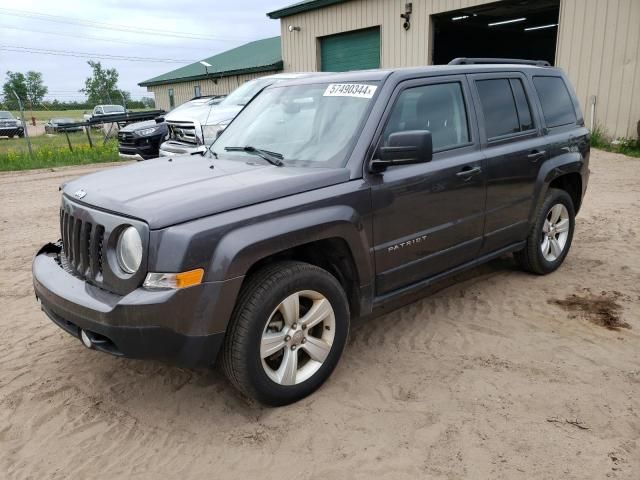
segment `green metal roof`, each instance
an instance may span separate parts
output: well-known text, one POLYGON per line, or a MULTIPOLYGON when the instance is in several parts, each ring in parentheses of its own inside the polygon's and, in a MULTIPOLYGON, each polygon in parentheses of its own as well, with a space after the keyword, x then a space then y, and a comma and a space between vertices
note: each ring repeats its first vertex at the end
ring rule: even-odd
POLYGON ((267 16, 273 19, 276 19, 304 12, 321 8, 335 4, 342 3, 348 0, 304 0, 268 13, 267 16))
POLYGON ((199 61, 141 82, 137 85, 144 86, 150 86, 210 78, 217 78, 234 75, 257 72, 276 70, 281 70, 283 66, 281 51, 281 40, 279 36, 255 41, 246 44, 202 60, 212 65, 206 69, 199 61))

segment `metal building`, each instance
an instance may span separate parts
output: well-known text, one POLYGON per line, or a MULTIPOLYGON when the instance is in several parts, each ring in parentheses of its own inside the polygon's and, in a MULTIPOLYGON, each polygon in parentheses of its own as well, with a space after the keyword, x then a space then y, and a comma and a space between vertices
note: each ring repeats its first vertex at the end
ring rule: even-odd
POLYGON ((268 17, 281 20, 282 56, 285 71, 339 71, 368 68, 413 66, 446 63, 454 57, 509 57, 548 60, 566 71, 576 89, 584 111, 587 125, 599 126, 615 137, 637 137, 640 117, 640 0, 508 0, 488 2, 484 0, 306 0, 269 13, 268 17))
POLYGON ((280 37, 275 37, 254 41, 224 52, 144 81, 138 84, 154 94, 157 108, 169 110, 195 97, 207 95, 226 95, 246 81, 262 76, 277 73, 282 70, 282 63, 280 37))

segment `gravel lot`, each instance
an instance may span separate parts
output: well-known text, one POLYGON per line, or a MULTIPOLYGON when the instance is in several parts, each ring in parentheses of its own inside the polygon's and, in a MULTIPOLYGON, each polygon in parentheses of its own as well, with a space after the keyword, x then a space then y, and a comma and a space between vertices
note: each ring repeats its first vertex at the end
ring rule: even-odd
POLYGON ((159 363, 119 359, 88 350, 49 321, 39 310, 32 293, 30 262, 39 245, 58 238, 58 185, 67 179, 93 171, 96 167, 0 174, 0 358, 0 470, 2 478, 176 478, 417 479, 639 478, 640 466, 640 160, 594 150, 591 181, 568 259, 558 272, 542 278, 520 272, 508 256, 440 285, 431 295, 378 318, 356 322, 343 359, 329 382, 311 397, 287 408, 267 409, 241 398, 217 370, 187 370, 159 363))

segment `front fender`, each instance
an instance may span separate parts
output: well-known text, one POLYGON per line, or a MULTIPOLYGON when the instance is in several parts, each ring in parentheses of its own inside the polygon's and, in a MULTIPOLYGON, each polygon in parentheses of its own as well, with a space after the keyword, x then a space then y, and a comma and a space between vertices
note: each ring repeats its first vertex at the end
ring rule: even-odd
POLYGON ((345 205, 336 205, 298 212, 249 224, 230 231, 221 238, 213 252, 210 266, 207 270, 207 275, 210 281, 229 279, 245 275, 252 265, 262 259, 288 249, 315 241, 333 238, 343 239, 351 251, 358 273, 358 278, 365 281, 373 276, 373 269, 369 252, 366 231, 363 220, 355 209, 345 205))

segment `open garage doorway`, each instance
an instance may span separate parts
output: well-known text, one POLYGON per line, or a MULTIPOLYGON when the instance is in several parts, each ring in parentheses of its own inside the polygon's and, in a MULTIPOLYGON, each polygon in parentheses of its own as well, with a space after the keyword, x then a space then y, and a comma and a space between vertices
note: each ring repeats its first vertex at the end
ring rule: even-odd
POLYGON ((546 60, 554 65, 558 25, 560 0, 509 0, 452 11, 432 16, 433 47, 432 64, 445 64, 457 57, 479 57, 514 58, 536 60, 546 60))

